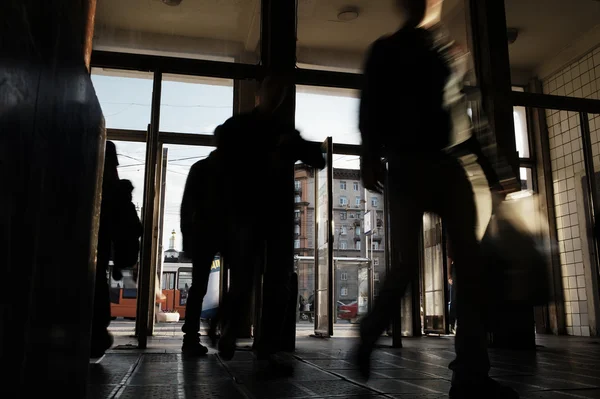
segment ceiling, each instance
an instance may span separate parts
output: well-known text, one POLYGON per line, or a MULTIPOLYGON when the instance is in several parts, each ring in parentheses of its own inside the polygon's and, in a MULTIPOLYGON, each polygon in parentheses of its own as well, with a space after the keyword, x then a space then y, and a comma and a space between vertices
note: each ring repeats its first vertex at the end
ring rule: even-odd
MULTIPOLYGON (((256 53, 260 36, 260 0, 185 0, 177 7, 166 6, 159 0, 98 0, 96 20, 95 48, 114 50, 124 46, 130 51, 146 49, 164 53, 180 53, 184 56, 207 58, 202 52, 216 56, 236 57, 241 53, 256 53)), ((298 62, 350 69, 360 68, 364 54, 370 44, 380 36, 393 32, 401 21, 393 6, 394 0, 298 0, 298 62), (359 16, 355 21, 341 22, 336 18, 341 9, 350 5, 359 8, 359 16)), ((517 41, 509 47, 512 67, 519 70, 533 71, 600 22, 600 2, 593 0, 505 0, 508 26, 518 28, 520 32, 517 41)), ((443 21, 457 41, 467 45, 464 0, 444 0, 443 21)))
POLYGON ((518 40, 509 47, 512 67, 523 70, 534 70, 557 54, 600 23, 600 1, 594 0, 505 0, 507 26, 519 29, 518 40))

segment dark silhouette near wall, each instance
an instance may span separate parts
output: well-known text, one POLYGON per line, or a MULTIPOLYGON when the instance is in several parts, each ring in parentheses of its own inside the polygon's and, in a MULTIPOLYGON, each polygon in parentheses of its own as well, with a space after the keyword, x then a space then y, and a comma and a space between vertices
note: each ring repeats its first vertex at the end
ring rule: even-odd
POLYGON ((102 198, 98 239, 98 245, 94 302, 94 312, 92 322, 92 333, 90 357, 95 358, 102 356, 113 343, 112 335, 107 331, 111 320, 109 287, 107 276, 110 260, 113 260, 112 277, 118 281, 122 279, 121 269, 134 267, 138 262, 139 242, 142 232, 142 227, 135 206, 132 202, 133 184, 128 180, 119 179, 117 168, 118 164, 116 148, 113 142, 107 141, 106 148, 102 198))

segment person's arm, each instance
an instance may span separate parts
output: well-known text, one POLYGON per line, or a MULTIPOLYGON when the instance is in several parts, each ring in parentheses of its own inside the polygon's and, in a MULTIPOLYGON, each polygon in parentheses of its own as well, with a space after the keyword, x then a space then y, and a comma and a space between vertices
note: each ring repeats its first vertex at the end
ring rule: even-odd
POLYGON ((180 227, 182 234, 183 251, 186 252, 190 251, 189 245, 194 223, 198 197, 198 187, 201 183, 199 180, 201 171, 199 171, 201 164, 196 162, 190 169, 186 182, 182 199, 180 211, 180 227))
POLYGON ((321 144, 309 141, 302 138, 300 133, 297 129, 293 131, 295 132, 284 135, 280 144, 280 150, 287 154, 288 157, 295 162, 299 160, 308 165, 315 168, 322 169, 326 166, 326 161, 323 155, 323 152, 321 148, 321 144))

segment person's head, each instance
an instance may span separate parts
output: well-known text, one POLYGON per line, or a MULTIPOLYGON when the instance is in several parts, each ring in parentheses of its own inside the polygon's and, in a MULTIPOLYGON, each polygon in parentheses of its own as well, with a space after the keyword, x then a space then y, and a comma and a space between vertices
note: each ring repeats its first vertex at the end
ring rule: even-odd
POLYGON ((105 149, 104 166, 104 176, 103 181, 105 186, 108 184, 115 184, 118 179, 118 173, 117 168, 119 164, 117 154, 116 147, 114 143, 107 140, 105 149))
POLYGON ((262 82, 258 91, 259 103, 259 108, 266 113, 272 113, 277 110, 282 103, 289 91, 289 88, 291 84, 289 79, 283 76, 277 75, 272 76, 267 76, 262 82))
POLYGON ((405 20, 404 27, 415 28, 421 24, 426 15, 427 11, 428 0, 396 0, 396 5, 398 10, 405 20))

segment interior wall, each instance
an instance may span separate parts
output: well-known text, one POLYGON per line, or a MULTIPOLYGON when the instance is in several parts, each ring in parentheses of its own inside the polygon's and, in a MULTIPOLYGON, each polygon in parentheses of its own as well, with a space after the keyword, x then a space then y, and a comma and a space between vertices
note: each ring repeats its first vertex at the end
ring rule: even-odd
MULTIPOLYGON (((589 273, 589 269, 595 266, 595 262, 584 246, 589 241, 591 232, 585 221, 590 219, 585 213, 586 209, 584 197, 585 190, 581 190, 582 178, 585 172, 581 138, 579 114, 574 112, 547 110, 546 115, 549 135, 556 216, 565 305, 567 333, 571 335, 590 336, 590 315, 597 311, 588 290, 594 284, 590 280, 596 273, 589 273)), ((600 46, 543 80, 543 94, 595 99, 599 99, 600 81, 600 46)), ((600 117, 590 115, 590 127, 595 169, 600 171, 600 117)))

